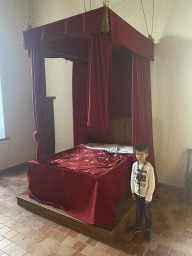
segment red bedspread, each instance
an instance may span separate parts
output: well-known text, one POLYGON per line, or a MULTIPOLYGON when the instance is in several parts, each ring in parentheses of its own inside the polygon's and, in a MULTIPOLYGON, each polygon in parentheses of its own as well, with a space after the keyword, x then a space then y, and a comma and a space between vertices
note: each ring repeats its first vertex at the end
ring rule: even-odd
POLYGON ((105 173, 105 172, 110 170, 119 163, 126 157, 120 154, 112 154, 104 150, 103 151, 96 149, 92 149, 81 146, 78 147, 72 150, 72 152, 68 151, 63 152, 58 154, 52 159, 48 161, 51 164, 60 167, 66 168, 77 171, 85 172, 97 175, 105 173))
POLYGON ((127 194, 130 189, 130 185, 131 167, 133 163, 133 154, 120 154, 110 153, 104 150, 92 149, 80 146, 59 153, 48 157, 46 164, 41 164, 35 161, 30 161, 28 164, 28 174, 29 196, 43 203, 51 205, 55 207, 59 207, 69 214, 83 221, 96 226, 109 224, 114 221, 116 212, 114 205, 116 203, 127 194))

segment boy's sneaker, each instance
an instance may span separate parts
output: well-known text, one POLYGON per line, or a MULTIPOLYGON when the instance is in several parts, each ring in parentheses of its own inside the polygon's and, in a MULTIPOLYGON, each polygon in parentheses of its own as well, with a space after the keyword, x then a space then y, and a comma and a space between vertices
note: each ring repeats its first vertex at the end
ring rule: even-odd
POLYGON ((145 240, 149 241, 153 240, 152 232, 148 230, 146 230, 144 234, 144 236, 145 240))
POLYGON ((133 226, 128 229, 128 233, 132 234, 133 233, 141 232, 141 226, 140 228, 134 225, 135 226, 133 226))

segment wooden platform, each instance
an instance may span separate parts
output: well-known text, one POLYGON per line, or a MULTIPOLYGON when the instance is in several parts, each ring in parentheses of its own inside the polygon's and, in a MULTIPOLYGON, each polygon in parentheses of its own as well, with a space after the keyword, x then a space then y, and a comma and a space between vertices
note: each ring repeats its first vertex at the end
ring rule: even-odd
MULTIPOLYGON (((116 218, 114 224, 104 226, 96 227, 86 223, 66 213, 62 210, 57 208, 52 207, 48 205, 40 203, 39 202, 28 197, 27 191, 17 196, 17 201, 18 205, 34 213, 53 221, 61 225, 63 225, 83 234, 108 244, 113 244, 116 239, 125 229, 128 223, 132 222, 133 217, 135 213, 135 202, 131 199, 131 195, 129 194, 116 204, 116 211, 117 209, 116 218)), ((126 240, 130 240, 133 239, 131 235, 126 234, 127 238, 126 240)))

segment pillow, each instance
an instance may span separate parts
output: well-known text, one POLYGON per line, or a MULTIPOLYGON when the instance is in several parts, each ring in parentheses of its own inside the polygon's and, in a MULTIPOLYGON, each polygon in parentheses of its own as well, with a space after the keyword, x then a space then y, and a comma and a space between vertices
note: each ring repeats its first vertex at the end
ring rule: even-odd
POLYGON ((89 143, 85 144, 81 144, 86 147, 98 149, 105 150, 112 153, 133 153, 133 148, 132 146, 128 146, 116 144, 106 144, 92 143, 89 143))

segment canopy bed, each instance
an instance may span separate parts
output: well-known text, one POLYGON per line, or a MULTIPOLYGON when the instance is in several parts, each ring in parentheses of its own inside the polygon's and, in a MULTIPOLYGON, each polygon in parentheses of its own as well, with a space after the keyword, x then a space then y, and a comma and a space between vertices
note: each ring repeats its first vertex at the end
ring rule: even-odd
MULTIPOLYGON (((95 148, 83 144, 98 142, 107 143, 116 143, 133 146, 140 142, 146 143, 149 147, 149 155, 148 159, 155 168, 153 148, 150 72, 150 62, 153 58, 154 43, 142 35, 109 9, 110 29, 108 33, 101 33, 101 22, 104 8, 100 8, 95 10, 32 29, 23 32, 25 49, 27 49, 31 60, 33 87, 34 116, 36 127, 34 137, 37 142, 36 159, 28 162, 28 174, 29 196, 41 202, 61 208, 68 213, 77 218, 95 226, 108 224, 114 222, 115 212, 114 204, 130 191, 130 178, 131 166, 135 158, 131 151, 106 151, 106 148, 95 148), (62 58, 73 61, 73 77, 72 81, 73 101, 73 140, 74 148, 49 156, 45 155, 44 143, 46 107, 46 90, 44 58, 62 58), (78 158, 83 165, 76 165, 78 158), (93 165, 84 165, 90 161, 93 165), (100 166, 96 165, 97 161, 100 166)), ((157 187, 154 194, 157 195, 157 187)))

